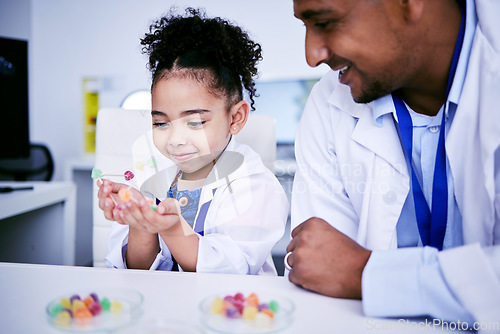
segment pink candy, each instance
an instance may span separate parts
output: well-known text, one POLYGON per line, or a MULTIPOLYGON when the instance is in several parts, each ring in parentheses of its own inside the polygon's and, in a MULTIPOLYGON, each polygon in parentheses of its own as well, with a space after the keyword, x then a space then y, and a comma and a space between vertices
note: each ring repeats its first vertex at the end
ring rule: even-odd
POLYGON ((102 308, 101 304, 97 301, 95 301, 88 307, 90 312, 95 316, 101 313, 102 309, 102 308))
POLYGON ((134 174, 130 171, 126 171, 124 174, 124 177, 126 181, 129 181, 134 178, 134 174))
POLYGON ((241 293, 239 292, 234 295, 227 295, 223 298, 218 297, 213 300, 211 306, 211 312, 215 314, 219 314, 231 319, 238 318, 242 318, 246 320, 252 320, 256 319, 257 315, 264 316, 267 318, 273 318, 278 309, 278 303, 274 300, 267 303, 263 303, 259 302, 259 297, 253 292, 246 297, 241 293))

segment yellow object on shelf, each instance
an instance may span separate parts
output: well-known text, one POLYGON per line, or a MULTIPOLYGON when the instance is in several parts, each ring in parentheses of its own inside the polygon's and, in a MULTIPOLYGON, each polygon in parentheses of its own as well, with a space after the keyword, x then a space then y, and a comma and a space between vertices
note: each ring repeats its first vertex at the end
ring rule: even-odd
POLYGON ((83 81, 84 105, 84 149, 85 153, 95 153, 95 144, 96 122, 97 114, 99 107, 99 94, 100 80, 97 78, 84 78, 83 81))

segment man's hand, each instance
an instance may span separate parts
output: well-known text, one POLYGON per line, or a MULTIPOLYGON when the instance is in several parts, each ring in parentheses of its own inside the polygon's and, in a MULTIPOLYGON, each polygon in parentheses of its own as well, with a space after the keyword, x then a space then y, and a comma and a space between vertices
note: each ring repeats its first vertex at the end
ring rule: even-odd
POLYGON ((293 283, 309 290, 328 296, 342 298, 354 298, 361 299, 361 279, 364 268, 372 252, 367 250, 320 218, 310 218, 295 228, 292 232, 292 240, 287 248, 287 252, 291 252, 287 260, 292 269, 289 274, 289 280, 293 283))

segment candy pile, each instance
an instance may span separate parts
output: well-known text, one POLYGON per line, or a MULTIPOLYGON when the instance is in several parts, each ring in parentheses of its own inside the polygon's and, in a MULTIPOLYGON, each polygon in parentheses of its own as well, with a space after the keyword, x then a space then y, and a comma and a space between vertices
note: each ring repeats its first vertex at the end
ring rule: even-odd
POLYGON ((112 301, 106 297, 99 299, 96 293, 91 293, 82 300, 79 295, 74 295, 69 298, 62 298, 57 302, 51 304, 48 310, 56 325, 60 327, 66 327, 70 325, 73 318, 76 325, 85 325, 89 324, 92 318, 99 315, 103 312, 118 313, 122 312, 123 306, 121 302, 114 300, 112 301))
POLYGON ((250 293, 246 298, 242 293, 238 292, 234 296, 228 295, 223 298, 217 297, 211 302, 211 313, 222 315, 228 318, 234 319, 237 318, 242 318, 246 320, 253 321, 258 325, 265 325, 270 324, 279 308, 278 302, 273 300, 268 303, 261 303, 256 293, 250 293))

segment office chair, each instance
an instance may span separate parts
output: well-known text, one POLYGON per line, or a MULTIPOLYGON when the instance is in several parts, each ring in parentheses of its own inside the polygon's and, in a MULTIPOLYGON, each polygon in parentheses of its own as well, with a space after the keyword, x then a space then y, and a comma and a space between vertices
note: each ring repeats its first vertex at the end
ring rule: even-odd
POLYGON ((39 144, 31 144, 29 157, 17 159, 0 159, 0 181, 51 181, 54 171, 54 164, 52 156, 49 150, 45 145, 39 144))
MULTIPOLYGON (((167 159, 154 147, 151 128, 152 121, 149 111, 130 110, 119 108, 103 108, 97 114, 96 135, 95 167, 104 171, 113 171, 112 174, 121 175, 127 170, 132 170, 137 161, 148 161, 152 156, 156 160, 157 170, 172 170, 173 163, 167 159)), ((273 172, 276 155, 275 120, 272 116, 251 113, 244 129, 234 138, 240 143, 249 145, 260 155, 264 164, 273 172)), ((93 267, 105 267, 104 259, 108 251, 108 240, 111 230, 112 222, 106 220, 101 209, 99 208, 97 196, 98 188, 95 181, 93 187, 93 267)), ((143 173, 134 177, 129 183, 136 188, 141 187, 142 183, 155 171, 145 168, 143 173)), ((127 183, 122 176, 105 177, 122 183, 127 183)))

